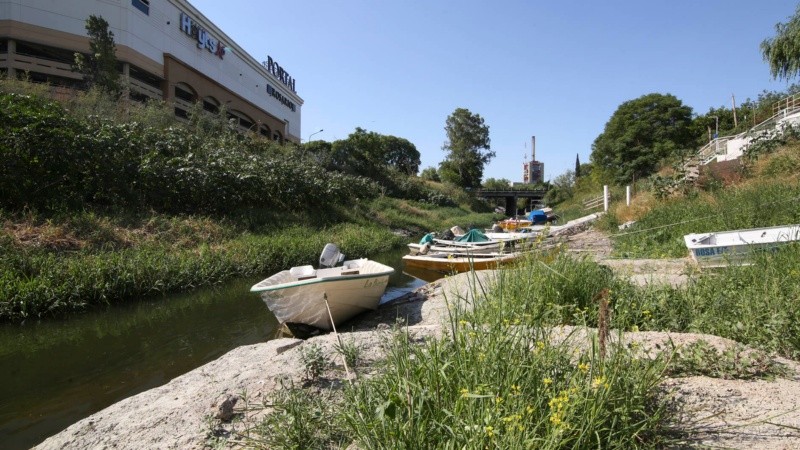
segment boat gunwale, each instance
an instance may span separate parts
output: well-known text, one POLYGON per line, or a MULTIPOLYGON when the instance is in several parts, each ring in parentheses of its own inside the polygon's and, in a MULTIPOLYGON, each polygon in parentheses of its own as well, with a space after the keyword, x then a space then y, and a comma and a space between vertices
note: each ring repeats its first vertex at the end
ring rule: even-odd
POLYGON ((738 229, 722 231, 715 231, 700 233, 692 233, 684 235, 684 241, 688 249, 715 247, 723 247, 740 246, 764 244, 771 243, 792 242, 800 239, 800 224, 792 224, 790 225, 783 225, 767 227, 738 229), (697 240, 740 233, 744 232, 751 233, 763 232, 778 229, 782 229, 797 230, 794 234, 795 239, 781 240, 774 240, 759 242, 739 242, 712 244, 706 244, 690 241, 693 237, 697 240))
MULTIPOLYGON (((250 292, 265 292, 285 289, 300 286, 346 280, 355 280, 360 279, 375 278, 383 276, 388 276, 395 272, 396 269, 383 265, 389 269, 378 272, 374 272, 363 274, 344 274, 322 277, 315 277, 302 280, 294 280, 287 282, 261 287, 257 286, 262 282, 257 283, 251 287, 250 292)), ((274 276, 285 271, 281 271, 272 276, 274 276)))

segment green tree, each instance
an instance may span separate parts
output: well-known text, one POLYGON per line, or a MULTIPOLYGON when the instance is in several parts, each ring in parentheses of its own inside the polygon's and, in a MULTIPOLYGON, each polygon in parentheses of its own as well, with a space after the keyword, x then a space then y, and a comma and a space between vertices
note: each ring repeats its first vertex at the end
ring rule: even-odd
POLYGON ((406 139, 388 135, 390 136, 381 136, 381 141, 383 149, 383 160, 388 166, 393 168, 406 175, 415 175, 419 168, 421 162, 420 158, 421 156, 415 145, 406 139))
POLYGON ((435 167, 428 167, 423 169, 420 175, 420 178, 431 181, 440 182, 441 180, 437 171, 435 167))
POLYGON ((116 49, 114 39, 114 34, 110 31, 108 22, 100 16, 90 15, 84 24, 90 40, 90 53, 86 55, 79 53, 74 54, 73 70, 81 72, 87 87, 97 87, 106 92, 117 95, 120 91, 119 74, 117 68, 116 49))
POLYGON ((776 79, 783 79, 788 80, 796 76, 800 73, 800 4, 796 10, 794 15, 790 17, 788 23, 780 23, 776 24, 776 36, 770 39, 764 40, 760 46, 764 60, 769 63, 771 75, 776 79))
POLYGON ((666 158, 679 156, 689 151, 693 146, 692 121, 692 109, 673 96, 654 93, 624 103, 617 109, 605 126, 603 133, 596 138, 592 145, 591 161, 599 169, 608 171, 618 183, 623 183, 650 175, 656 171, 660 162, 666 158))
POLYGON ((465 188, 480 187, 484 168, 496 154, 490 149, 489 126, 484 123, 484 119, 478 114, 474 114, 464 108, 458 108, 447 118, 445 128, 447 139, 442 149, 448 152, 444 161, 440 163, 439 175, 443 180, 465 188))
POLYGON ((550 188, 543 199, 543 202, 548 205, 556 205, 573 197, 576 180, 575 173, 568 169, 566 172, 556 177, 552 182, 550 188))
POLYGON ((576 154, 575 170, 574 173, 576 178, 581 177, 580 166, 579 154, 576 154))
POLYGON ((364 176, 378 180, 385 178, 387 170, 393 170, 404 175, 414 175, 418 170, 420 163, 420 153, 412 143, 406 139, 388 135, 383 135, 357 127, 346 139, 336 141, 331 144, 323 144, 319 141, 307 143, 302 147, 315 155, 316 159, 328 169, 350 174, 364 176))
POLYGON ((483 188, 491 190, 505 190, 510 188, 511 184, 509 180, 503 178, 499 179, 489 178, 483 182, 483 188))

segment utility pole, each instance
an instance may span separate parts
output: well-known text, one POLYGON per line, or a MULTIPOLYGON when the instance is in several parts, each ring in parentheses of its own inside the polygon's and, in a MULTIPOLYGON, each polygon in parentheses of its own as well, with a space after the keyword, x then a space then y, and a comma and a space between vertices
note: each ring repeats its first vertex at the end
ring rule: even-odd
POLYGON ((738 125, 736 109, 735 97, 733 93, 732 94, 732 100, 733 110, 734 126, 737 127, 738 125))

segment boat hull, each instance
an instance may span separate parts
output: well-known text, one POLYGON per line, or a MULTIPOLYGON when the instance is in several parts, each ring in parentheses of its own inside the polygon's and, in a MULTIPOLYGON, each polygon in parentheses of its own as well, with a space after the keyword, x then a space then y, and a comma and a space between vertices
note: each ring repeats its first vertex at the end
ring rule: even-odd
POLYGON ((781 247, 800 240, 800 225, 785 226, 739 230, 720 232, 684 235, 684 240, 692 258, 699 266, 705 268, 724 267, 732 264, 743 265, 751 264, 754 254, 764 252, 775 252, 781 247))
POLYGON ((404 262, 407 267, 413 267, 445 273, 459 273, 474 270, 480 270, 495 269, 501 266, 512 263, 521 257, 522 253, 510 253, 506 254, 474 255, 463 256, 461 255, 447 254, 415 255, 407 255, 403 257, 404 262))
MULTIPOLYGON (((489 242, 487 243, 480 243, 480 245, 473 245, 463 244, 459 245, 437 244, 430 246, 428 252, 435 253, 439 252, 444 253, 458 253, 481 254, 487 254, 496 253, 502 250, 505 244, 501 242, 489 242)), ((409 253, 413 255, 420 254, 423 250, 424 245, 413 243, 408 243, 409 253)))
POLYGON ((361 313, 376 309, 387 286, 390 274, 394 272, 392 268, 370 260, 369 264, 364 264, 357 273, 347 274, 348 268, 319 269, 315 277, 304 279, 298 279, 287 270, 274 275, 253 286, 250 291, 258 292, 269 309, 281 323, 301 323, 325 330, 332 330, 331 317, 335 326, 361 313), (369 265, 374 271, 363 270, 369 265))

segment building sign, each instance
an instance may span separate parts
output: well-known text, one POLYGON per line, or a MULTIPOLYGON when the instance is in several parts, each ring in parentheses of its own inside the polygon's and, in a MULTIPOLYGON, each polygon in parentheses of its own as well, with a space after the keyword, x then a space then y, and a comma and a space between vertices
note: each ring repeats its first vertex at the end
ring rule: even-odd
POLYGON ((185 13, 181 13, 179 25, 181 30, 189 36, 197 40, 197 44, 198 48, 204 48, 222 60, 226 52, 224 44, 215 38, 206 30, 185 13))
POLYGON ((289 108, 293 111, 295 111, 296 107, 294 103, 287 98, 271 85, 267 84, 266 88, 268 95, 272 96, 279 100, 283 105, 289 108))
POLYGON ((292 92, 296 93, 295 79, 292 78, 287 71, 286 71, 276 62, 268 55, 268 60, 263 62, 262 61, 262 66, 267 69, 267 71, 276 77, 280 81, 289 88, 290 88, 292 92))

